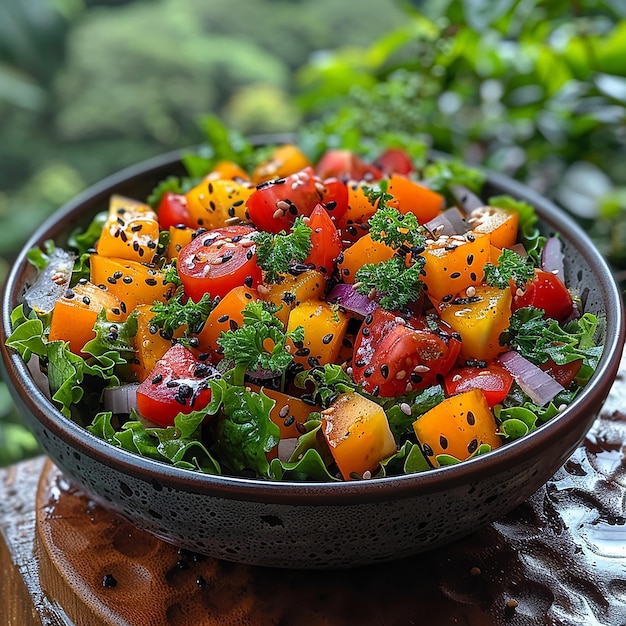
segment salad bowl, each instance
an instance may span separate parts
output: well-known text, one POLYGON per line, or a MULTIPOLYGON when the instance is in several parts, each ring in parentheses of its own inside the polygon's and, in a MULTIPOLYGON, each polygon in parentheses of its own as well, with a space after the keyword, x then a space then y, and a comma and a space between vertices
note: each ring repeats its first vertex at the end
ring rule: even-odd
POLYGON ((128 519, 134 525, 190 551, 222 559, 259 566, 318 569, 351 567, 392 560, 425 551, 460 538, 510 511, 545 483, 577 448, 594 421, 615 379, 624 342, 623 302, 609 267, 583 231, 560 209, 525 186, 497 173, 486 172, 486 184, 491 194, 508 194, 535 207, 543 234, 559 233, 563 247, 566 283, 584 303, 584 309, 603 319, 602 356, 590 381, 566 409, 523 438, 459 464, 406 475, 345 482, 297 482, 204 474, 172 466, 116 448, 62 415, 36 381, 27 364, 5 344, 11 333, 11 312, 23 299, 25 285, 34 281, 35 271, 27 259, 27 251, 51 239, 62 246, 76 226, 86 226, 113 194, 145 199, 158 182, 170 175, 184 174, 178 150, 126 169, 98 183, 62 207, 36 230, 14 263, 3 292, 0 334, 3 374, 19 410, 43 449, 64 474, 99 502, 128 519))

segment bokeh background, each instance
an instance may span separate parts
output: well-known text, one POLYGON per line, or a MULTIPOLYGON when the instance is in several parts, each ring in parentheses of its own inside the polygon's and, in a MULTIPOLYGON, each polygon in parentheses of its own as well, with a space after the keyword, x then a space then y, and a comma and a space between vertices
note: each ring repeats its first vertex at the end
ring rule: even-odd
MULTIPOLYGON (((17 250, 43 218, 85 187, 131 163, 173 149, 202 143, 205 116, 216 115, 229 127, 247 134, 290 132, 306 126, 322 127, 353 146, 363 137, 400 132, 427 138, 433 147, 511 175, 553 199, 583 225, 606 256, 623 286, 626 275, 626 2, 620 0, 310 0, 0 0, 0 282, 17 250)), ((0 466, 37 453, 37 446, 15 410, 5 385, 0 379, 0 466)))

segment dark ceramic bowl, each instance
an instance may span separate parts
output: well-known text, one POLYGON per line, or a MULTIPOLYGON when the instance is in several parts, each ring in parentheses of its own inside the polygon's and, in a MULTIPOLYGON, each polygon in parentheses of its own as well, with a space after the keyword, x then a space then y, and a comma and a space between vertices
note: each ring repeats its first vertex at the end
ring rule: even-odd
POLYGON ((142 198, 167 174, 183 173, 177 152, 131 167, 97 184, 59 210, 39 227, 15 262, 3 293, 0 341, 4 374, 18 407, 44 450, 71 480, 137 526, 189 550, 232 561, 276 567, 303 568, 347 567, 384 561, 424 551, 458 538, 512 510, 548 480, 580 444, 602 405, 615 378, 624 341, 623 301, 606 263, 582 230, 558 208, 523 186, 500 175, 488 174, 488 193, 508 193, 536 206, 545 234, 557 231, 563 236, 567 284, 581 297, 585 309, 606 319, 603 357, 590 383, 567 409, 527 437, 461 464, 418 474, 365 481, 338 483, 291 483, 206 475, 170 466, 114 448, 62 416, 35 384, 21 358, 5 347, 11 309, 21 301, 24 284, 33 278, 33 271, 26 259, 26 250, 51 238, 62 244, 69 231, 106 207, 112 192, 142 198))

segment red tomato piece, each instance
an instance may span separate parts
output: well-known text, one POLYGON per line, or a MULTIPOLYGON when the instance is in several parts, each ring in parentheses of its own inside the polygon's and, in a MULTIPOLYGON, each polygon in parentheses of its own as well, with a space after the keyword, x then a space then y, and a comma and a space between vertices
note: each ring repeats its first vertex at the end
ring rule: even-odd
POLYGON ((565 388, 569 387, 576 377, 583 363, 583 359, 579 359, 563 364, 556 364, 551 358, 546 362, 538 366, 555 379, 560 384, 565 388))
POLYGON ((157 210, 159 225, 161 230, 167 230, 171 227, 176 227, 180 225, 194 227, 191 221, 187 204, 187 199, 185 195, 167 191, 162 197, 157 210))
POLYGON ((502 402, 509 392, 513 382, 513 377, 504 367, 491 361, 485 368, 470 366, 452 369, 444 376, 445 395, 450 396, 476 389, 482 390, 490 407, 502 402))
POLYGON ((180 413, 187 413, 204 408, 210 402, 211 392, 207 381, 220 375, 213 366, 198 359, 193 352, 181 344, 174 344, 157 363, 150 375, 137 388, 137 411, 145 418, 162 427, 173 425, 175 417, 180 413))
POLYGON ((573 313, 573 300, 566 286, 555 274, 535 268, 535 276, 526 286, 523 291, 515 290, 512 305, 513 311, 523 307, 531 306, 545 310, 545 317, 554 319, 560 322, 564 321, 573 313))
POLYGON ((271 180, 258 185, 246 202, 249 218, 257 228, 273 233, 289 230, 298 216, 309 216, 317 204, 323 200, 323 190, 321 181, 315 174, 312 167, 307 167, 302 170, 284 178, 271 180))
POLYGON ((356 337, 352 363, 353 379, 369 393, 386 397, 396 397, 404 394, 412 389, 422 389, 437 383, 438 377, 446 374, 454 364, 460 351, 461 341, 448 325, 434 316, 420 316, 405 320, 392 312, 379 308, 366 317, 356 337))
POLYGON ((322 191, 323 197, 322 201, 332 220, 337 224, 341 221, 348 209, 349 197, 348 185, 346 181, 334 177, 322 179, 322 191))
POLYGON ((315 265, 315 269, 325 275, 329 275, 333 273, 336 261, 343 249, 340 233, 335 226, 327 210, 319 203, 310 215, 308 226, 312 229, 311 238, 311 250, 304 263, 315 265))
POLYGON ((353 151, 345 149, 330 149, 325 152, 320 159, 315 167, 316 174, 322 178, 334 177, 358 181, 365 180, 369 181, 378 180, 382 177, 382 173, 379 168, 372 164, 368 163, 353 151))
POLYGON ((381 171, 386 176, 393 174, 409 175, 413 170, 413 164, 407 152, 401 148, 388 148, 381 153, 374 163, 381 171))
POLYGON ((235 225, 200 233, 188 244, 181 249, 178 256, 177 268, 186 295, 197 303, 206 292, 213 297, 222 297, 236 286, 256 287, 262 279, 261 270, 256 263, 256 248, 253 237, 256 232, 253 228, 243 225, 235 225))

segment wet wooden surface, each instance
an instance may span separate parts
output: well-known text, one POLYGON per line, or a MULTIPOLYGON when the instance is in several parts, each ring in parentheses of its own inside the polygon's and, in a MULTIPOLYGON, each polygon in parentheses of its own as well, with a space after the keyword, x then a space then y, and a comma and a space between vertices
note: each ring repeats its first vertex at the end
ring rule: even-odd
POLYGON ((282 571, 232 564, 184 552, 137 529, 92 502, 88 496, 74 489, 50 462, 41 457, 0 471, 0 624, 11 626, 91 626, 112 625, 152 626, 335 625, 370 624, 394 626, 415 624, 487 626, 588 625, 626 626, 626 376, 626 363, 623 357, 621 371, 604 408, 585 441, 554 478, 515 511, 462 540, 429 553, 378 566, 331 572, 282 571))

